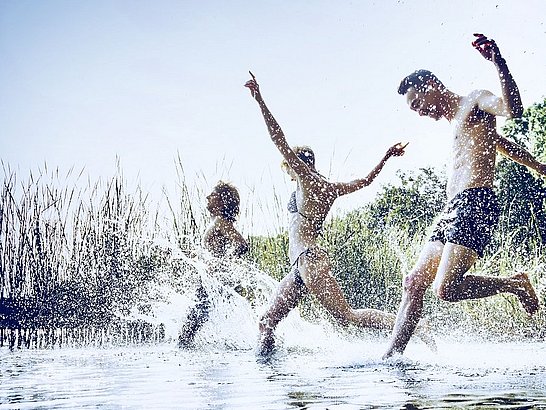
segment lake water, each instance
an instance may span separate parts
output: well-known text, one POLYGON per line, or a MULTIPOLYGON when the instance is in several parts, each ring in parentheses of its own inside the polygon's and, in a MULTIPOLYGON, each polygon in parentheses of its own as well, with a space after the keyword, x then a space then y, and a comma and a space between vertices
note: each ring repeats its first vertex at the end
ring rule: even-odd
POLYGON ((386 339, 348 340, 330 336, 320 348, 315 341, 306 345, 282 345, 268 362, 257 360, 253 350, 220 348, 209 345, 190 350, 179 350, 174 342, 155 345, 102 348, 71 348, 9 351, 6 347, 0 350, 0 409, 73 408, 135 409, 332 409, 387 408, 428 409, 451 408, 546 408, 546 346, 542 344, 514 343, 502 344, 439 341, 439 353, 431 353, 424 345, 412 341, 404 357, 384 361, 379 359, 386 345, 386 339))
MULTIPOLYGON (((270 409, 380 409, 502 408, 507 409, 546 408, 546 343, 495 343, 473 339, 438 339, 438 353, 432 353, 420 340, 412 340, 403 357, 381 360, 387 345, 387 335, 339 333, 325 319, 314 323, 302 319, 296 309, 278 327, 278 350, 269 361, 257 360, 254 349, 257 341, 257 319, 276 284, 271 278, 253 272, 247 285, 256 291, 253 305, 216 279, 202 278, 214 303, 210 318, 198 334, 193 349, 183 351, 177 347, 178 332, 194 300, 192 292, 175 291, 173 287, 154 288, 154 298, 150 302, 151 313, 145 315, 134 313, 134 317, 165 325, 165 342, 124 346, 84 347, 57 347, 46 349, 17 349, 0 348, 0 409, 270 409)), ((244 274, 239 282, 244 284, 244 274)))

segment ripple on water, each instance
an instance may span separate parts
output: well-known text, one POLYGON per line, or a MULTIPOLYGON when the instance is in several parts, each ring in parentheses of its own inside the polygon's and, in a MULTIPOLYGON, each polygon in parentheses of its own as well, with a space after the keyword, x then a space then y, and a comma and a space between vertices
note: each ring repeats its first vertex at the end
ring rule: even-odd
POLYGON ((253 349, 233 350, 206 348, 183 351, 170 344, 153 346, 101 349, 22 350, 12 352, 0 348, 0 409, 23 408, 180 408, 197 409, 236 408, 276 409, 297 408, 469 408, 546 408, 546 350, 543 344, 522 343, 504 344, 439 342, 439 354, 431 354, 423 344, 411 343, 406 356, 384 361, 380 359, 386 340, 347 341, 340 338, 318 348, 316 344, 311 347, 291 343, 281 344, 270 362, 257 362, 253 349))

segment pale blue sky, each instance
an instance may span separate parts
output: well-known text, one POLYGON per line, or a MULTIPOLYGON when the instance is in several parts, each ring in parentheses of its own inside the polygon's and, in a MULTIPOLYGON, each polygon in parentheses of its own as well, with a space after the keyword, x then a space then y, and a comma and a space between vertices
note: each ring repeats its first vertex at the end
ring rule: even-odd
POLYGON ((496 40, 520 88, 525 106, 544 98, 546 71, 546 4, 543 0, 503 1, 311 1, 50 1, 0 0, 0 158, 21 176, 46 164, 64 169, 85 167, 91 178, 113 175, 117 156, 128 182, 137 182, 158 201, 164 186, 174 198, 175 158, 179 151, 188 178, 207 190, 220 178, 232 181, 241 191, 243 211, 252 208, 257 224, 253 227, 248 217, 239 221, 246 234, 258 233, 264 221, 271 217, 267 209, 275 190, 284 200, 291 187, 279 168, 280 157, 269 139, 259 109, 243 85, 251 69, 259 80, 264 98, 284 130, 290 144, 307 144, 315 149, 319 169, 336 181, 366 175, 393 142, 410 141, 405 157, 391 160, 372 186, 339 201, 334 213, 354 208, 370 200, 382 183, 394 180, 396 169, 410 170, 429 165, 441 166, 448 155, 450 131, 448 123, 417 117, 395 91, 401 78, 419 67, 433 70, 454 92, 465 93, 477 87, 500 93, 496 69, 471 47, 472 32, 482 32, 496 40))

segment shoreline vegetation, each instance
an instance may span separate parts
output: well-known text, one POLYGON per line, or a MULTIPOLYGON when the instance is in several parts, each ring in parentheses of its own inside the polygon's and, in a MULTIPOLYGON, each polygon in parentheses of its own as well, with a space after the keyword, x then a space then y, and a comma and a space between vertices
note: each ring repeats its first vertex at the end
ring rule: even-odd
MULTIPOLYGON (((147 289, 155 281, 168 281, 178 288, 190 266, 173 253, 189 256, 197 249, 207 220, 205 214, 194 208, 196 193, 187 185, 180 159, 177 168, 180 191, 177 198, 166 198, 167 216, 163 215, 140 188, 130 192, 120 170, 108 180, 91 181, 81 173, 71 170, 65 175, 46 169, 22 180, 3 163, 4 180, 0 192, 0 346, 36 348, 45 347, 157 342, 165 339, 163 325, 126 317, 134 308, 146 314, 147 289)), ((401 277, 411 268, 423 241, 428 239, 427 230, 445 203, 445 176, 438 170, 426 168, 399 174, 399 183, 384 185, 374 200, 343 215, 335 215, 325 224, 322 244, 332 257, 334 272, 352 306, 374 308, 395 312, 401 296, 401 277)), ((500 295, 491 298, 454 304, 440 301, 428 290, 424 312, 435 332, 451 336, 457 332, 504 340, 543 339, 546 335, 546 214, 545 210, 546 184, 521 166, 499 158, 496 186, 502 210, 500 224, 484 256, 472 271, 504 276, 523 270, 528 272, 542 305, 533 319, 528 319, 515 297, 500 295)), ((250 249, 247 261, 279 281, 289 269, 287 232, 272 235, 248 237, 250 249)), ((541 161, 546 160, 546 99, 526 109, 523 119, 508 122, 503 129, 503 134, 528 147, 541 161)), ((325 314, 310 296, 298 309, 306 319, 324 318, 325 314)), ((279 227, 284 225, 284 207, 275 207, 279 227)))

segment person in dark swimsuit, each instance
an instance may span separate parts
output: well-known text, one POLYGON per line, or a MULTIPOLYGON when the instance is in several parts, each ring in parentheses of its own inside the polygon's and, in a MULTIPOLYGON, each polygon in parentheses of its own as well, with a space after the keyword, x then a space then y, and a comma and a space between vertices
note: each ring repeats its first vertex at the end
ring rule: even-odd
POLYGON ((429 241, 433 242, 438 241, 445 245, 448 242, 464 246, 471 249, 475 250, 479 257, 483 257, 485 247, 490 242, 494 229, 498 222, 500 214, 500 210, 497 198, 492 189, 487 187, 480 187, 476 188, 469 188, 457 194, 447 205, 435 227, 429 241))
MULTIPOLYGON (((211 193, 207 197, 207 209, 211 216, 211 222, 203 237, 203 246, 214 258, 239 257, 248 251, 248 245, 246 241, 235 227, 234 224, 239 213, 240 199, 237 189, 233 185, 219 181, 211 193)), ((205 288, 201 282, 196 291, 196 305, 191 309, 179 335, 179 347, 190 347, 193 343, 196 334, 208 319, 210 307, 210 300, 205 288)))
POLYGON ((493 63, 498 71, 503 97, 497 97, 487 90, 475 90, 466 95, 458 95, 449 90, 434 74, 427 70, 419 70, 407 76, 401 81, 398 92, 405 97, 409 108, 420 115, 439 120, 444 118, 454 125, 453 150, 450 175, 447 186, 448 204, 412 271, 403 280, 403 294, 390 344, 384 358, 403 353, 421 317, 425 292, 431 285, 439 299, 452 302, 489 297, 501 293, 510 293, 516 296, 527 313, 532 316, 538 309, 539 302, 533 287, 526 273, 518 273, 509 277, 482 276, 467 273, 488 244, 499 217, 499 211, 496 196, 493 190, 496 157, 499 153, 542 174, 546 175, 546 165, 539 162, 521 147, 498 134, 496 130, 496 116, 519 117, 523 111, 519 91, 495 42, 482 34, 475 34, 475 40, 472 44, 482 56, 493 63))
POLYGON ((256 80, 254 78, 245 84, 258 103, 266 123, 271 139, 284 158, 283 167, 297 185, 296 190, 289 204, 291 219, 289 225, 289 254, 291 263, 294 268, 280 283, 269 308, 261 318, 259 323, 260 337, 258 353, 266 356, 273 351, 275 343, 274 330, 279 322, 288 315, 291 310, 296 307, 302 298, 309 293, 315 295, 324 308, 342 325, 353 324, 362 328, 392 329, 395 316, 375 309, 354 309, 349 306, 338 283, 332 275, 330 262, 327 254, 317 243, 324 222, 335 200, 339 197, 356 191, 370 184, 380 172, 390 157, 404 155, 405 145, 398 143, 389 148, 379 163, 366 177, 349 182, 331 183, 316 171, 314 152, 308 147, 290 147, 279 125, 267 107, 262 97, 256 80))

